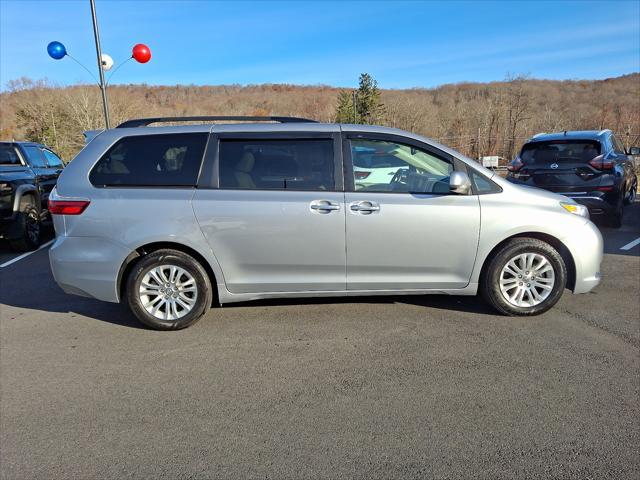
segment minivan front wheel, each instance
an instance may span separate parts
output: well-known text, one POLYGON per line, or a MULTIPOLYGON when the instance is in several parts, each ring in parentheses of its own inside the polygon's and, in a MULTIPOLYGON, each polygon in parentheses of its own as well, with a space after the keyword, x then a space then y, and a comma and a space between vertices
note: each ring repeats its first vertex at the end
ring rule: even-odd
POLYGON ((198 321, 211 305, 212 299, 211 283, 207 273, 201 264, 187 254, 176 250, 162 249, 151 253, 143 257, 135 264, 128 277, 126 287, 126 300, 132 312, 144 324, 157 330, 175 330, 185 328, 198 321))
POLYGON ((548 243, 532 238, 516 238, 507 242, 491 259, 484 272, 480 287, 482 295, 495 309, 504 314, 524 316, 541 314, 555 305, 562 295, 567 279, 566 267, 560 254, 548 243))

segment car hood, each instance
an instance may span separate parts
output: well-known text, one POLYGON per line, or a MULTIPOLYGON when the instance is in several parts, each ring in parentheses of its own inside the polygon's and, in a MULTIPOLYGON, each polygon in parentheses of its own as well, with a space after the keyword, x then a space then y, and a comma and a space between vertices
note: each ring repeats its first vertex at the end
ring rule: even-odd
POLYGON ((493 180, 506 190, 513 194, 517 194, 523 202, 527 202, 533 204, 539 204, 543 203, 547 204, 561 202, 577 203, 575 201, 565 196, 532 186, 512 183, 501 177, 496 174, 494 174, 493 180))

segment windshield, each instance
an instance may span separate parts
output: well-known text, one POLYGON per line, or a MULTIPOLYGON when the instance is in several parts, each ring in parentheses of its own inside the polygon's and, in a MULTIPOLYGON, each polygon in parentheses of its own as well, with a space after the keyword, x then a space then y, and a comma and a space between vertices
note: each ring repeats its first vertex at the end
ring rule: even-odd
POLYGON ((525 165, 537 163, 579 162, 587 163, 600 154, 600 146, 598 141, 572 140, 561 141, 537 142, 525 144, 519 157, 525 165))

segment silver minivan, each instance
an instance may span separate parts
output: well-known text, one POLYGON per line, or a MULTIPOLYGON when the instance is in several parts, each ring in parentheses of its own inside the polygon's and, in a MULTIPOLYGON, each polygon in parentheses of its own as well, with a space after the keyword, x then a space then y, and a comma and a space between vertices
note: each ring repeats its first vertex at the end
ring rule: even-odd
POLYGON ((50 199, 49 208, 54 217, 56 240, 49 253, 54 279, 67 292, 111 302, 126 302, 139 321, 155 329, 180 329, 195 323, 213 305, 267 298, 294 297, 426 294, 476 295, 479 291, 496 310, 507 315, 535 315, 552 308, 567 287, 575 293, 586 293, 599 284, 603 245, 599 230, 590 222, 586 208, 565 197, 533 188, 514 185, 459 153, 423 137, 396 129, 358 125, 324 124, 290 117, 186 117, 133 120, 96 135, 64 170, 50 199), (189 125, 149 126, 167 121, 189 125))

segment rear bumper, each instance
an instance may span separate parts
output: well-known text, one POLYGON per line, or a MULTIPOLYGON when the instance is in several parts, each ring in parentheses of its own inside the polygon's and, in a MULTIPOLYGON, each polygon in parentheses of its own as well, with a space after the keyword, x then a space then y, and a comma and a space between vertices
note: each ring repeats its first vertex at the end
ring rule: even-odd
POLYGON ((131 252, 128 248, 103 238, 93 237, 76 237, 58 236, 49 251, 50 264, 53 275, 59 286, 67 293, 90 297, 109 302, 119 302, 118 277, 121 265, 131 252))

